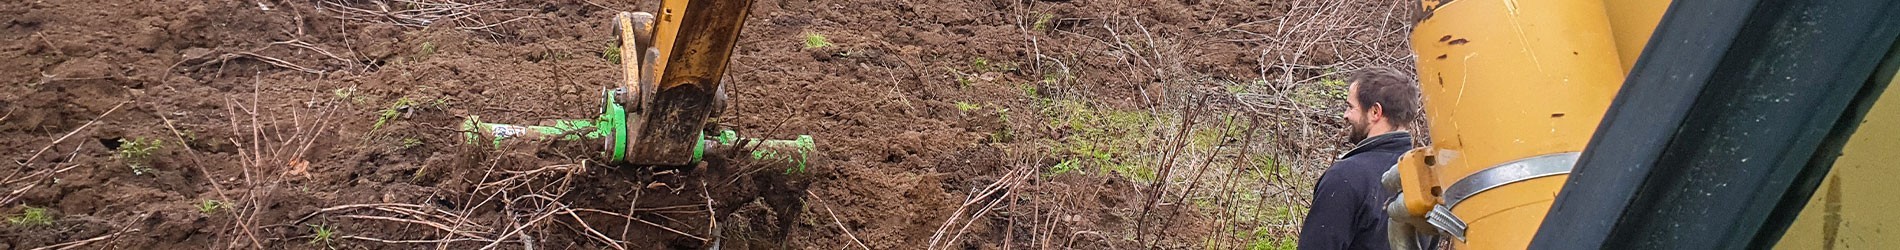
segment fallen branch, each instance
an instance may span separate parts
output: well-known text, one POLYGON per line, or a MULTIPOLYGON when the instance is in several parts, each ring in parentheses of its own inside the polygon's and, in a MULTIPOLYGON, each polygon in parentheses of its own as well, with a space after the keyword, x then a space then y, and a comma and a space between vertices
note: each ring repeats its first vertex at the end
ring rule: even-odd
POLYGON ((639 222, 645 224, 670 232, 702 241, 702 242, 709 241, 706 238, 697 236, 677 230, 655 223, 641 219, 633 218, 633 221, 639 222))
POLYGON ((487 240, 487 238, 466 231, 456 230, 446 225, 439 223, 427 221, 380 216, 364 215, 341 215, 340 218, 364 219, 371 220, 379 220, 418 224, 428 226, 442 230, 452 234, 476 239, 487 240))
POLYGON ((852 233, 838 218, 838 217, 825 200, 809 190, 806 190, 806 193, 818 201, 824 207, 826 211, 832 218, 837 226, 855 243, 863 249, 869 250, 870 248, 867 246, 852 233))
POLYGON ((140 231, 137 229, 129 229, 131 230, 117 232, 112 234, 104 235, 87 239, 78 241, 55 244, 37 248, 33 248, 33 250, 60 250, 71 249, 95 242, 115 237, 128 232, 135 232, 140 231))
POLYGON ((339 239, 347 239, 369 241, 394 244, 433 244, 450 243, 464 241, 485 241, 485 239, 455 238, 451 238, 434 240, 390 240, 370 237, 349 235, 338 236, 339 239))
POLYGON ((324 71, 307 68, 284 60, 273 57, 265 56, 250 52, 236 52, 220 56, 222 62, 241 57, 247 57, 261 61, 271 65, 299 71, 314 74, 321 74, 325 73, 324 71))
POLYGON ((100 119, 114 112, 130 101, 123 101, 110 109, 79 127, 59 138, 58 138, 41 149, 24 161, 20 162, 21 170, 22 172, 26 166, 48 150, 67 139, 73 135, 89 127, 94 124, 100 119))

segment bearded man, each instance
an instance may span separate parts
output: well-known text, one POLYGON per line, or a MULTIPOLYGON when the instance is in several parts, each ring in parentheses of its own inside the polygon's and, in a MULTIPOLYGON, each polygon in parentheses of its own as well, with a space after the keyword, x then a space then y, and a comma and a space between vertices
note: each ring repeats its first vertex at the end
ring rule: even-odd
POLYGON ((1419 89, 1415 83, 1398 71, 1387 68, 1372 68, 1356 71, 1349 79, 1348 108, 1343 115, 1350 125, 1347 135, 1355 147, 1341 156, 1320 178, 1315 186, 1312 203, 1301 230, 1298 249, 1390 249, 1387 239, 1387 217, 1383 207, 1396 194, 1383 188, 1380 182, 1381 175, 1394 165, 1401 154, 1413 148, 1411 137, 1405 128, 1420 117, 1419 106, 1419 89))

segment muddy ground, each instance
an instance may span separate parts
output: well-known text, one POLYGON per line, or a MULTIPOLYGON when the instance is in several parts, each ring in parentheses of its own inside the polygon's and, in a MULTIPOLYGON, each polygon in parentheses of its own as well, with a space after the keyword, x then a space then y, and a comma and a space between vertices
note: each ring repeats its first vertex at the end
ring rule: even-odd
POLYGON ((747 249, 969 249, 1290 248, 1312 179, 1341 147, 1337 73, 1370 66, 1410 68, 1406 39, 1411 4, 1405 1, 1043 1, 1039 0, 837 1, 761 0, 754 4, 726 77, 732 101, 717 123, 747 136, 778 138, 813 135, 820 151, 806 170, 780 169, 723 159, 661 176, 663 169, 605 166, 590 142, 513 142, 499 147, 466 143, 457 126, 472 114, 491 122, 526 123, 590 116, 599 111, 599 92, 619 78, 608 20, 617 12, 653 9, 657 2, 611 1, 221 1, 27 0, 0 2, 0 153, 16 159, 1 168, 0 249, 70 246, 115 249, 282 248, 747 249))

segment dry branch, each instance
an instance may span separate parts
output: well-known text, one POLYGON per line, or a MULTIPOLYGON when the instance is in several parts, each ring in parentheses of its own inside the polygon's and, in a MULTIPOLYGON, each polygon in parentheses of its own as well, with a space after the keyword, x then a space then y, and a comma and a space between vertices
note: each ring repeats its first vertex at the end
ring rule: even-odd
POLYGON ((857 245, 864 249, 868 250, 871 249, 867 246, 853 234, 849 228, 847 227, 839 220, 837 215, 823 198, 808 190, 805 192, 817 201, 825 208, 827 212, 832 218, 837 226, 857 245))

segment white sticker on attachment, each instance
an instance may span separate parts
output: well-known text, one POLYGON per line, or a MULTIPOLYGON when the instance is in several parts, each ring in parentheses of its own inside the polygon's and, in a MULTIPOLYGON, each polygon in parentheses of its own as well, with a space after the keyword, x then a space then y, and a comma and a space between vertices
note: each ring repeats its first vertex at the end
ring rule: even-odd
POLYGON ((491 126, 491 130, 494 137, 498 139, 505 138, 511 138, 526 132, 525 128, 519 126, 507 125, 501 125, 497 124, 491 126))

